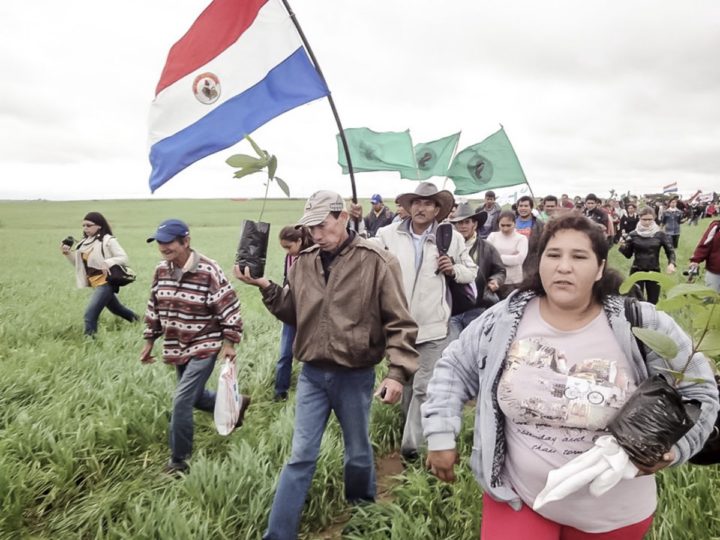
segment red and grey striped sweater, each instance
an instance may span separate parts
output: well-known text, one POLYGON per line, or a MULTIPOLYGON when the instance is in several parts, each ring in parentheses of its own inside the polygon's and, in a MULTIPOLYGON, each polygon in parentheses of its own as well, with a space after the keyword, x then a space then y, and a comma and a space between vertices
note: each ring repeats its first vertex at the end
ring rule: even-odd
POLYGON ((204 358, 218 352, 224 339, 237 344, 242 338, 242 324, 239 300, 219 265, 214 261, 192 250, 191 257, 184 268, 178 268, 164 260, 156 267, 145 317, 146 327, 143 337, 148 340, 164 336, 163 351, 163 361, 172 364, 185 364, 192 358, 204 358))

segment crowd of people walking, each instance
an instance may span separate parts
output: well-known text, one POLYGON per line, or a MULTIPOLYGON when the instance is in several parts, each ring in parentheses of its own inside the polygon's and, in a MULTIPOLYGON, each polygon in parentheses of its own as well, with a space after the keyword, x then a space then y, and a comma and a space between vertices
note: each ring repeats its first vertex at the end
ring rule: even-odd
MULTIPOLYGON (((404 419, 400 451, 408 467, 427 455, 427 469, 443 481, 452 481, 458 457, 455 446, 466 401, 476 402, 472 468, 484 494, 481 538, 642 538, 652 523, 656 505, 655 471, 687 461, 711 432, 718 408, 717 390, 708 361, 698 352, 687 365, 688 380, 679 393, 700 406, 695 425, 652 466, 637 466, 637 476, 621 479, 600 498, 580 490, 577 496, 533 509, 549 473, 592 449, 612 418, 643 381, 667 365, 656 353, 641 354, 631 334, 618 287, 622 278, 608 266, 608 253, 615 247, 631 261, 630 273, 660 271, 662 250, 667 274, 675 273, 682 224, 697 225, 696 206, 679 201, 600 200, 594 193, 573 200, 568 196, 522 197, 504 210, 491 190, 477 208, 428 182, 419 182, 414 190, 395 197, 395 212, 385 205, 381 194, 372 195, 369 213, 332 191, 318 191, 309 198, 297 222, 280 229, 279 244, 285 251, 282 281, 276 283, 237 264, 232 271, 238 281, 258 288, 265 306, 282 324, 272 397, 278 403, 288 400, 292 386, 293 358, 302 364, 295 389, 295 422, 290 457, 280 473, 264 539, 296 539, 329 415, 336 415, 343 434, 345 497, 350 504, 369 503, 375 499, 376 483, 369 417, 373 397, 388 405, 399 403, 404 419), (375 367, 387 358, 386 376, 376 385, 375 367), (578 380, 595 389, 581 394, 578 380)), ((218 264, 190 246, 190 228, 182 220, 164 220, 146 241, 156 244, 162 260, 155 269, 146 310, 141 363, 152 364, 154 342, 163 339, 162 359, 175 367, 177 382, 169 425, 169 459, 164 471, 174 476, 188 474, 193 447, 193 409, 213 411, 216 394, 205 387, 218 358, 234 361, 243 331, 238 296, 218 264)), ((91 211, 82 221, 83 239, 62 242, 61 252, 75 267, 77 287, 94 289, 85 313, 85 335, 96 336, 99 314, 104 308, 130 322, 140 318, 120 301, 108 278, 111 267, 129 262, 103 215, 91 211)), ((689 339, 673 320, 654 308, 661 294, 657 282, 642 278, 635 287, 643 320, 679 342, 678 357, 668 360, 672 366, 686 362, 689 339)), ((720 219, 710 223, 687 264, 692 277, 705 265, 705 283, 720 293, 720 219)), ((252 397, 242 396, 237 428, 242 425, 252 397)))

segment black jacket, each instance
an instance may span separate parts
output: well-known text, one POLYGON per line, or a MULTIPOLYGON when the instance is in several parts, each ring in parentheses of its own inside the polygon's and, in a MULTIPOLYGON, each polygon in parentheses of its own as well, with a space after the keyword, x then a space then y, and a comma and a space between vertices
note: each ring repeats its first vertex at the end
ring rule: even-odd
POLYGON ((373 209, 364 217, 364 222, 368 239, 369 238, 374 237, 378 229, 391 224, 395 214, 386 206, 383 207, 378 217, 373 209))
POLYGON ((660 266, 659 255, 661 247, 664 249, 669 263, 675 264, 675 253, 670 238, 662 231, 658 231, 653 237, 644 237, 639 235, 636 231, 632 231, 625 243, 619 250, 626 258, 635 257, 632 263, 631 271, 660 271, 660 266))
POLYGON ((478 267, 477 277, 475 281, 477 290, 477 307, 489 307, 488 302, 484 301, 483 297, 489 280, 495 279, 500 287, 504 284, 506 277, 506 269, 496 248, 483 239, 478 235, 476 242, 469 250, 469 254, 478 267))
POLYGON ((639 220, 639 216, 636 212, 636 214, 632 216, 627 215, 627 214, 621 217, 619 227, 621 233, 628 234, 633 231, 634 231, 637 226, 639 220))

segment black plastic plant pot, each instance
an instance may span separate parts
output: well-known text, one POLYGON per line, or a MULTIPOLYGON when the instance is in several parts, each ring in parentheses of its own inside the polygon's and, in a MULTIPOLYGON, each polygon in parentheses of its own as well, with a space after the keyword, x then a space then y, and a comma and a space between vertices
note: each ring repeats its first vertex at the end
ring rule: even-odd
POLYGON ((641 383, 607 426, 609 430, 634 462, 651 468, 661 460, 663 455, 691 428, 694 422, 686 410, 686 406, 676 388, 670 385, 662 375, 654 375, 641 383))
POLYGON ((235 261, 239 266, 242 273, 246 267, 250 268, 250 275, 254 278, 258 278, 263 276, 265 267, 270 228, 270 224, 268 223, 243 220, 241 228, 241 232, 239 244, 236 256, 235 261))

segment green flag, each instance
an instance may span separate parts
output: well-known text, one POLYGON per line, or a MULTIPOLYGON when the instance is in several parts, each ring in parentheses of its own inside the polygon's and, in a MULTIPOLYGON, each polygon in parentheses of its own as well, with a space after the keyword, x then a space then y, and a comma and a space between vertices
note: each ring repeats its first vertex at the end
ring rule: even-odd
POLYGON ((503 128, 481 142, 466 148, 457 154, 453 161, 447 174, 453 181, 456 187, 454 194, 459 195, 467 195, 494 188, 505 187, 521 184, 527 181, 519 161, 503 128))
MULTIPOLYGON (((351 156, 354 172, 391 171, 414 167, 415 159, 409 130, 402 132, 375 132, 367 128, 349 128, 344 130, 351 156)), ((336 135, 338 151, 338 162, 344 174, 348 174, 348 166, 341 139, 339 135, 336 135)))
POLYGON ((414 146, 414 151, 416 162, 416 166, 411 168, 405 168, 400 170, 402 178, 414 180, 426 180, 433 176, 446 176, 449 164, 458 142, 460 136, 460 132, 434 141, 424 143, 420 143, 414 146))

